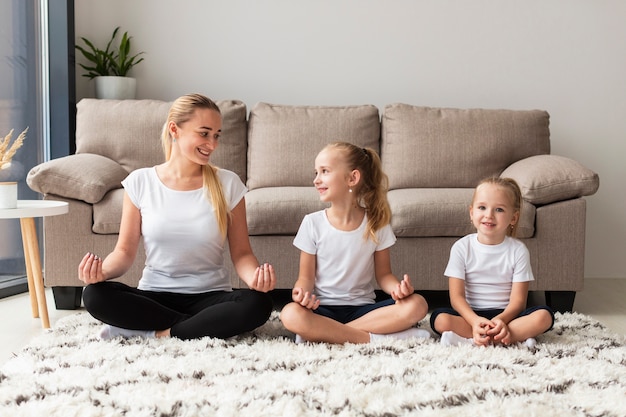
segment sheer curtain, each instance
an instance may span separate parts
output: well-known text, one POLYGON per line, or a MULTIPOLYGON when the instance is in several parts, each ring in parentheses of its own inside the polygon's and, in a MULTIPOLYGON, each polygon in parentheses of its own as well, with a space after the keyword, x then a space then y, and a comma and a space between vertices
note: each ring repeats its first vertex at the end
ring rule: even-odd
MULTIPOLYGON (((30 168, 47 159, 47 107, 48 99, 47 76, 47 17, 47 0, 0 0, 0 136, 3 138, 14 128, 13 139, 28 126, 28 133, 23 145, 14 157, 11 166, 7 169, 0 170, 0 181, 18 181, 18 199, 38 199, 39 195, 31 190, 24 181, 30 168)), ((0 297, 25 290, 25 270, 20 229, 18 220, 0 220, 0 297)))

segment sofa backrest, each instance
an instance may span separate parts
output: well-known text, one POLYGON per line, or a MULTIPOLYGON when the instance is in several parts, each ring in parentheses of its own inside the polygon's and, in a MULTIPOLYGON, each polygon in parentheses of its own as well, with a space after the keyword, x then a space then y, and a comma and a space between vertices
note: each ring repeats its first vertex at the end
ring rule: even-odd
POLYGON ((102 155, 117 162, 129 172, 138 168, 156 165, 163 162, 164 158, 160 143, 160 135, 171 103, 154 100, 113 100, 83 99, 77 103, 76 134, 76 154, 87 153, 102 155))
POLYGON ((482 178, 498 175, 511 164, 526 157, 550 153, 549 130, 549 116, 547 112, 538 110, 518 110, 460 109, 422 107, 403 104, 391 104, 384 108, 381 125, 381 156, 383 168, 389 177, 390 189, 405 188, 473 188, 482 178))
POLYGON ((378 109, 373 105, 350 106, 288 106, 259 103, 250 111, 248 135, 248 180, 247 185, 250 190, 266 187, 285 186, 299 186, 312 187, 314 176, 314 159, 326 144, 338 141, 347 141, 362 147, 370 147, 379 153, 380 121, 378 109))
MULTIPOLYGON (((128 173, 138 168, 152 166, 162 163, 164 159, 161 143, 161 134, 171 103, 157 100, 118 100, 82 99, 77 105, 76 154, 87 153, 98 154, 118 162, 128 173)), ((214 165, 233 171, 239 175, 242 181, 246 182, 247 110, 245 104, 238 100, 216 101, 222 114, 222 132, 219 146, 210 159, 214 165)))

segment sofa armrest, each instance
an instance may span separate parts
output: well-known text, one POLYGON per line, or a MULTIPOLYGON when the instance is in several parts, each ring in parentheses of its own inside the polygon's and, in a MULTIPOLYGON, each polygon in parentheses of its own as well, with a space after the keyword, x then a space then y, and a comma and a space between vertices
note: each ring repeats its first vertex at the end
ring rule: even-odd
POLYGON ((31 189, 43 194, 53 194, 82 201, 93 204, 99 202, 109 190, 121 188, 121 181, 128 175, 127 171, 116 162, 101 155, 84 153, 72 155, 51 160, 34 167, 29 172, 26 180, 31 189))
POLYGON ((565 157, 554 155, 538 155, 523 159, 512 164, 503 171, 500 176, 514 179, 518 182, 525 200, 536 205, 540 205, 594 194, 599 186, 599 178, 597 174, 576 161, 565 157))

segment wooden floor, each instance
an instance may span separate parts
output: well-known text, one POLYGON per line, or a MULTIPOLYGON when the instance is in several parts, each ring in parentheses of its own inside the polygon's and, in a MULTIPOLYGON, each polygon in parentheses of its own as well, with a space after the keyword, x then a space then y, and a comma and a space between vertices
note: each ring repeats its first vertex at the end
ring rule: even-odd
MULTIPOLYGON (((624 279, 586 279, 584 290, 577 294, 574 306, 574 311, 589 315, 606 325, 612 331, 626 335, 626 278, 624 279)), ((29 340, 43 333, 40 320, 31 317, 30 304, 28 294, 20 294, 0 300, 0 332, 2 336, 0 346, 0 365, 4 363, 31 341, 29 340)), ((51 289, 46 290, 51 326, 53 327, 60 318, 77 312, 69 310, 55 310, 51 289)))

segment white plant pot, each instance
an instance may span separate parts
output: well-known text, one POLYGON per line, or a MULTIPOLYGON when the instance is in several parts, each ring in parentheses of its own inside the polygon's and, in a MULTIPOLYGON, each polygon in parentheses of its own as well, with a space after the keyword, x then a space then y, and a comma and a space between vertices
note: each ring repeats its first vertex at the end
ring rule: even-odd
POLYGON ((17 182, 0 182, 0 209, 13 209, 17 208, 17 186, 17 182))
POLYGON ((136 95, 136 79, 131 77, 107 76, 94 77, 96 90, 96 97, 99 99, 116 99, 120 100, 125 99, 135 99, 136 95))

